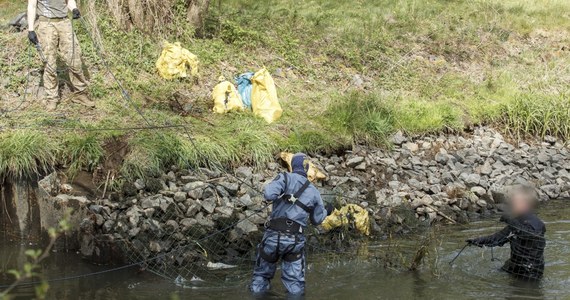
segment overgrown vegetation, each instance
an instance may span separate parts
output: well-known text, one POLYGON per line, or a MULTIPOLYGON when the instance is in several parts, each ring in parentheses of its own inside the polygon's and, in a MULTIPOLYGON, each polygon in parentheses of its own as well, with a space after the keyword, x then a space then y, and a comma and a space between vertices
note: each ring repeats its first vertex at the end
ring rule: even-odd
MULTIPOLYGON (((0 140, 0 171, 14 175, 34 172, 57 162, 73 170, 93 168, 104 160, 103 144, 112 136, 127 140, 129 150, 122 167, 122 174, 130 178, 155 174, 172 165, 235 165, 244 163, 262 165, 281 150, 316 152, 325 152, 348 148, 355 142, 382 146, 393 131, 402 130, 411 134, 458 130, 474 124, 493 124, 517 137, 554 135, 567 140, 570 136, 569 99, 570 57, 570 2, 562 0, 394 1, 296 1, 292 0, 260 1, 231 0, 212 5, 199 38, 194 37, 195 29, 183 21, 186 17, 177 7, 173 7, 172 26, 150 35, 135 29, 126 32, 119 28, 110 13, 97 4, 82 8, 89 28, 74 22, 91 80, 91 93, 98 102, 96 113, 84 113, 78 106, 63 104, 60 112, 64 117, 47 114, 38 102, 27 103, 20 109, 2 116, 0 123, 9 138, 30 135, 29 131, 20 132, 19 127, 41 128, 33 132, 35 143, 18 148, 28 156, 16 157, 12 149, 13 138, 0 140), (249 113, 222 115, 212 115, 209 94, 220 74, 229 78, 248 70, 256 70, 265 65, 274 74, 285 115, 277 122, 269 126, 249 113), (168 81, 157 76, 154 64, 160 53, 162 40, 179 41, 201 60, 201 77, 168 81), (53 127, 98 128, 148 126, 128 102, 124 101, 96 51, 91 35, 102 47, 105 59, 152 125, 185 125, 189 132, 179 128, 164 130, 111 130, 98 135, 80 131, 58 130, 53 127)), ((29 66, 25 33, 0 33, 0 70, 7 75, 0 80, 2 107, 17 107, 23 96, 27 71, 40 67, 37 58, 29 66)), ((0 0, 0 21, 4 22, 26 7, 24 2, 0 0)), ((33 71, 31 78, 32 94, 39 82, 39 72, 33 71)))

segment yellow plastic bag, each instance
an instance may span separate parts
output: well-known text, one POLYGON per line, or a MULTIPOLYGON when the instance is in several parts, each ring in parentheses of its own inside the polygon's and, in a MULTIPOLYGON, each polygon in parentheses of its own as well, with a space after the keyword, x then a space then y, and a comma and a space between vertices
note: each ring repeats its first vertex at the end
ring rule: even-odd
MULTIPOLYGON (((309 162, 309 169, 307 173, 308 178, 311 182, 315 182, 317 180, 322 180, 326 178, 326 175, 318 170, 318 168, 311 162, 309 162)), ((288 168, 290 172, 292 171, 291 162, 294 154, 286 152, 281 152, 280 156, 282 160, 283 160, 288 164, 288 168)))
POLYGON ((370 233, 370 226, 369 215, 367 210, 355 204, 348 204, 340 209, 336 209, 323 221, 322 226, 327 232, 333 229, 354 224, 355 228, 361 233, 368 236, 370 233))
POLYGON ((221 77, 221 82, 215 86, 212 92, 212 96, 214 103, 213 112, 222 114, 232 111, 242 111, 244 107, 242 100, 237 90, 234 85, 230 82, 221 77))
POLYGON ((186 49, 182 47, 179 42, 171 43, 165 41, 161 55, 156 63, 156 67, 160 75, 161 76, 166 79, 171 79, 175 78, 188 77, 188 67, 190 67, 192 76, 198 76, 198 57, 186 49))
POLYGON ((252 94, 251 92, 252 107, 254 114, 263 118, 270 124, 280 118, 282 114, 282 109, 278 99, 275 84, 269 72, 264 68, 255 73, 252 79, 252 94))

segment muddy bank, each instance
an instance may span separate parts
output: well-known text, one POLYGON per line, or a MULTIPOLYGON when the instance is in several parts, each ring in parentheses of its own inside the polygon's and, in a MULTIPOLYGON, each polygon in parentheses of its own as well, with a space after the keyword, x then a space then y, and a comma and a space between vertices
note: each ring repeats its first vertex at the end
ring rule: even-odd
MULTIPOLYGON (((570 150, 553 137, 532 145, 524 143, 514 144, 504 139, 499 133, 487 128, 478 128, 472 134, 464 136, 446 135, 416 138, 409 138, 397 133, 393 138, 392 150, 372 149, 356 146, 353 151, 342 155, 314 156, 313 161, 327 176, 326 180, 316 183, 326 201, 334 201, 338 205, 354 203, 366 208, 374 221, 373 232, 379 234, 386 225, 392 226, 419 221, 425 224, 436 222, 462 222, 498 211, 505 200, 508 187, 517 184, 525 184, 535 186, 542 202, 551 199, 570 199, 570 150)), ((102 254, 112 255, 107 246, 119 241, 130 255, 142 260, 189 244, 221 229, 226 229, 211 247, 220 255, 230 255, 228 248, 238 252, 251 249, 255 243, 247 237, 259 235, 269 212, 259 191, 280 172, 287 169, 275 161, 262 170, 240 167, 234 170, 232 176, 212 169, 184 170, 173 168, 160 177, 126 183, 120 192, 109 199, 93 202, 89 207, 91 217, 84 219, 81 225, 82 235, 82 255, 103 262, 107 259, 102 254), (238 221, 236 226, 227 228, 238 221)), ((193 246, 193 251, 183 254, 184 259, 194 259, 203 250, 193 246)))

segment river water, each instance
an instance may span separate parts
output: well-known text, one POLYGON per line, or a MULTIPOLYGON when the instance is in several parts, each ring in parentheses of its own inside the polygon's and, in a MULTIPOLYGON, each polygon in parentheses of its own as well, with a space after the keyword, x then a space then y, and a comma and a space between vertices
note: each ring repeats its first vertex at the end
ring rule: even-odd
MULTIPOLYGON (((329 253, 313 254, 308 257, 307 286, 306 299, 480 299, 484 298, 499 299, 570 299, 570 211, 561 200, 543 205, 539 214, 547 226, 546 270, 543 280, 537 284, 522 282, 499 270, 509 253, 508 247, 497 248, 492 252, 487 248, 469 247, 460 255, 452 266, 448 264, 464 245, 464 240, 470 237, 488 234, 502 227, 495 218, 473 222, 467 225, 444 226, 431 231, 433 239, 424 263, 417 271, 405 271, 400 268, 386 267, 386 262, 394 259, 406 265, 417 249, 421 234, 370 243, 360 248, 357 254, 335 254, 329 253), (386 259, 386 253, 391 253, 390 259, 386 259)), ((139 272, 133 268, 83 278, 50 283, 49 299, 252 299, 247 290, 251 267, 233 270, 226 283, 215 287, 181 287, 168 280, 147 272, 139 272)), ((53 253, 43 267, 43 272, 51 279, 101 271, 110 267, 89 265, 75 253, 53 253)), ((3 271, 24 260, 23 252, 28 246, 3 243, 0 249, 3 271)), ((279 270, 271 292, 266 299, 282 299, 286 295, 280 283, 279 270)), ((20 288, 15 293, 19 299, 29 299, 33 294, 33 288, 20 288)), ((3 276, 0 280, 4 283, 9 282, 9 276, 3 276)))

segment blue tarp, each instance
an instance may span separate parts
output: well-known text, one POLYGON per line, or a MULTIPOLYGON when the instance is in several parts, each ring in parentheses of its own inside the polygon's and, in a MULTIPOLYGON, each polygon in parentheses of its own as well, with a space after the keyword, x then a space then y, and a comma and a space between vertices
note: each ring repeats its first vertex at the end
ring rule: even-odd
POLYGON ((251 109, 252 105, 251 100, 252 84, 251 80, 255 73, 251 72, 247 72, 242 74, 235 78, 236 83, 238 92, 240 95, 243 103, 247 108, 251 109))

